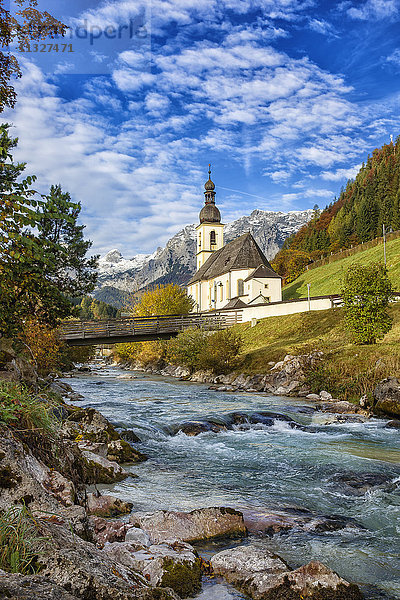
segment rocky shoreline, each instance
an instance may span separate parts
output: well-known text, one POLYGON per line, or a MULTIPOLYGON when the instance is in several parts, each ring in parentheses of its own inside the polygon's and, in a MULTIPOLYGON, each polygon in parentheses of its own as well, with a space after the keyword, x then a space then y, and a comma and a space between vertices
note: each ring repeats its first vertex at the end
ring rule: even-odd
POLYGON ((130 371, 140 371, 148 374, 175 377, 181 380, 209 384, 209 389, 221 392, 233 392, 266 393, 270 395, 294 397, 301 397, 313 402, 317 410, 324 412, 344 415, 349 414, 357 414, 366 418, 374 416, 391 418, 389 427, 400 428, 400 381, 394 377, 390 377, 381 381, 376 387, 372 399, 362 396, 357 404, 333 397, 329 391, 324 390, 317 394, 312 393, 306 382, 306 375, 309 370, 315 367, 323 360, 324 356, 322 352, 316 351, 308 354, 294 356, 289 354, 280 361, 267 365, 271 368, 268 373, 250 375, 243 373, 235 373, 216 375, 209 371, 198 371, 191 374, 189 370, 181 366, 151 364, 144 367, 138 363, 116 363, 120 368, 130 371))
MULTIPOLYGON (((87 487, 100 483, 110 483, 136 477, 128 468, 148 458, 134 446, 139 440, 128 431, 120 432, 94 408, 80 408, 67 403, 81 398, 67 383, 59 381, 52 384, 52 391, 65 397, 57 407, 60 431, 48 445, 37 437, 19 436, 5 426, 0 429, 0 512, 11 507, 26 507, 33 518, 41 540, 37 551, 36 564, 39 574, 23 575, 0 572, 0 598, 27 600, 38 598, 58 600, 134 600, 175 600, 195 595, 201 591, 203 577, 221 577, 254 600, 294 599, 335 600, 357 600, 363 597, 357 585, 346 581, 322 563, 315 561, 293 569, 281 558, 257 547, 257 537, 278 535, 292 529, 312 533, 360 527, 355 521, 341 517, 317 515, 305 510, 294 509, 251 511, 243 513, 228 507, 207 507, 187 512, 158 511, 153 513, 135 513, 133 505, 112 496, 88 491, 87 487), (195 544, 210 539, 226 540, 225 546, 237 545, 215 554, 209 563, 200 557, 195 544)), ((290 418, 276 413, 244 415, 236 413, 231 422, 236 426, 256 422, 267 424, 272 420, 284 418, 291 427, 302 427, 290 418)), ((267 385, 259 375, 257 380, 238 376, 228 384, 239 389, 258 392, 257 387, 267 385)), ((387 481, 377 481, 372 474, 369 482, 351 481, 341 482, 356 494, 364 483, 369 490, 384 486, 387 481)), ((202 429, 181 426, 178 430, 190 435, 201 433, 202 429)), ((275 369, 278 377, 282 370, 289 371, 291 358, 275 369)), ((227 379, 215 381, 211 384, 217 388, 228 386, 227 379)), ((175 369, 175 376, 186 377, 185 373, 175 369)), ((172 369, 166 369, 161 375, 172 375, 172 369)), ((335 404, 327 397, 320 399, 335 404)))

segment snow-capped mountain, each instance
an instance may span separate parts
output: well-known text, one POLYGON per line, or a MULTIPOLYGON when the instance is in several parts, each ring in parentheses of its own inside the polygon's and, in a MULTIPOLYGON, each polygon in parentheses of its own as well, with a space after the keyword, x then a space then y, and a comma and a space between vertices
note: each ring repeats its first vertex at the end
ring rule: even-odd
MULTIPOLYGON (((109 252, 99 260, 99 272, 98 287, 95 293, 96 298, 102 296, 101 290, 107 287, 108 293, 112 287, 123 292, 140 290, 151 284, 164 283, 176 283, 183 284, 187 282, 196 269, 196 236, 195 225, 188 225, 169 240, 164 248, 159 248, 151 255, 139 254, 130 259, 124 258, 119 251, 115 249, 109 252)), ((287 213, 255 210, 248 216, 244 216, 226 225, 224 229, 224 238, 225 244, 246 232, 250 231, 268 259, 272 259, 282 246, 285 239, 310 220, 313 210, 293 211, 287 213)))

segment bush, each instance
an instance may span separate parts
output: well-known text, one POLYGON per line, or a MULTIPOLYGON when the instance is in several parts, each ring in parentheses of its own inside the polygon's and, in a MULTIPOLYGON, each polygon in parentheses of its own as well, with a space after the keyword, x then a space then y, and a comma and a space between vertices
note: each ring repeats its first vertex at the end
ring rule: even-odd
POLYGON ((209 336, 201 354, 199 357, 200 363, 200 368, 209 369, 216 374, 224 374, 233 371, 238 365, 238 357, 243 346, 243 341, 241 336, 231 328, 218 331, 209 336))
POLYGON ((176 338, 171 340, 168 344, 167 357, 168 361, 173 364, 183 366, 189 369, 191 373, 200 368, 201 362, 200 358, 208 341, 209 335, 208 333, 201 329, 190 328, 180 332, 176 338))
POLYGON ((7 511, 0 513, 0 569, 12 573, 31 574, 37 572, 36 561, 40 552, 40 546, 46 539, 39 535, 38 527, 30 511, 24 506, 12 506, 7 511))
POLYGON ((13 427, 17 427, 24 430, 41 430, 42 432, 51 433, 55 431, 57 427, 57 423, 52 410, 54 405, 47 399, 44 399, 31 393, 24 385, 4 381, 0 383, 0 423, 13 427))
POLYGON ((241 336, 237 333, 230 329, 223 330, 212 333, 207 332, 201 329, 189 329, 182 332, 173 340, 169 342, 167 356, 169 361, 175 364, 186 367, 192 372, 201 369, 210 370, 218 374, 226 373, 234 370, 238 363, 238 356, 241 350, 243 344, 241 336))
POLYGON ((138 349, 139 345, 136 341, 132 343, 116 344, 113 352, 116 357, 122 361, 133 363, 137 360, 138 349))
POLYGON ((96 351, 95 346, 79 346, 73 347, 65 345, 62 350, 59 361, 59 368, 63 371, 72 370, 76 364, 86 363, 93 359, 96 355, 96 351))
POLYGON ((25 320, 23 332, 21 339, 25 345, 29 348, 31 355, 35 362, 36 369, 41 376, 46 376, 51 372, 59 368, 61 359, 61 352, 64 345, 59 338, 58 331, 33 319, 25 320))
POLYGON ((366 266, 354 264, 349 267, 345 275, 342 293, 345 309, 345 324, 355 344, 373 344, 384 336, 392 327, 392 320, 386 310, 393 295, 393 290, 385 266, 379 263, 366 266))

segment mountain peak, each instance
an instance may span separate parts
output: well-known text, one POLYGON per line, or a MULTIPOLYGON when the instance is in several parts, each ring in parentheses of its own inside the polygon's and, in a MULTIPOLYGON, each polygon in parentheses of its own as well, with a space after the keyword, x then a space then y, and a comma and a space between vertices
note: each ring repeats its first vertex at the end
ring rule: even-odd
POLYGON ((118 249, 114 249, 110 251, 103 257, 104 261, 112 263, 117 263, 124 259, 121 253, 118 249))

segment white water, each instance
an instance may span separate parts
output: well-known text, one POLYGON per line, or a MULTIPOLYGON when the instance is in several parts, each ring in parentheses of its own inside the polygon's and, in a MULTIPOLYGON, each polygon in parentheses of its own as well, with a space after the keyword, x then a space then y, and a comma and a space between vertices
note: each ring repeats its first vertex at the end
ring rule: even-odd
MULTIPOLYGON (((126 380, 123 372, 109 367, 89 376, 81 376, 68 381, 86 398, 77 405, 95 407, 118 427, 132 429, 143 441, 136 447, 149 456, 149 461, 128 468, 140 478, 130 478, 106 489, 133 504, 135 510, 182 509, 210 506, 228 506, 240 508, 305 508, 321 515, 339 515, 355 519, 359 525, 338 531, 317 534, 294 531, 272 537, 256 537, 256 543, 279 554, 295 568, 313 559, 321 560, 345 578, 360 585, 368 598, 400 598, 400 499, 398 483, 400 479, 400 430, 384 428, 385 420, 372 419, 366 423, 319 425, 319 416, 312 414, 311 405, 302 400, 241 393, 230 394, 208 390, 207 386, 138 374, 138 379, 126 380), (173 426, 188 420, 220 416, 235 411, 251 413, 263 410, 285 413, 303 425, 314 425, 313 433, 292 429, 284 422, 276 421, 272 427, 253 425, 249 429, 206 433, 193 438, 183 434, 169 435, 173 426), (349 489, 334 481, 333 477, 348 473, 378 473, 388 475, 390 483, 361 495, 349 495, 349 489)), ((241 595, 228 586, 207 583, 200 596, 204 600, 228 600, 241 595)), ((216 550, 212 543, 202 549, 209 554, 216 550)))

